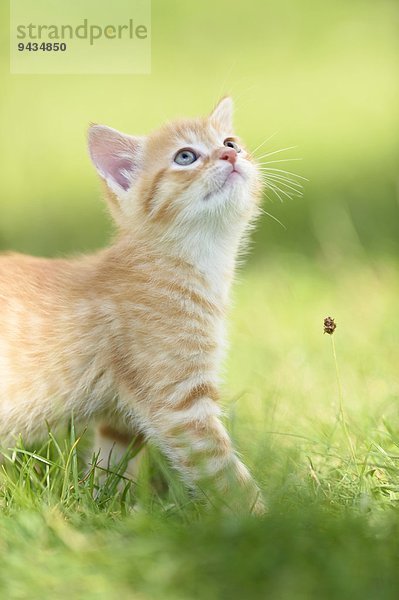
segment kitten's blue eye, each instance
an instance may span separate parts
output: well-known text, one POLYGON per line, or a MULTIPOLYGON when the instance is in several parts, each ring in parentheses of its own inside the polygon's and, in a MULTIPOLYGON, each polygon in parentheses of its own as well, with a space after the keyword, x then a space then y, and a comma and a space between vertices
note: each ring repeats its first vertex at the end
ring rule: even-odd
POLYGON ((224 146, 234 148, 237 153, 241 152, 241 148, 238 145, 233 139, 229 138, 228 138, 224 140, 224 146))
POLYGON ((197 160, 198 158, 197 154, 193 151, 189 149, 182 149, 175 155, 174 162, 182 166, 186 166, 191 164, 197 160))

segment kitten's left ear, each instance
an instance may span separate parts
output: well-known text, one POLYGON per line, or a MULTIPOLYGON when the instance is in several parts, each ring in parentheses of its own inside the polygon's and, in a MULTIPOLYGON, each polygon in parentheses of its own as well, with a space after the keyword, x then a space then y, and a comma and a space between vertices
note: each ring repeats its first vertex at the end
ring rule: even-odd
POLYGON ((222 98, 212 112, 210 116, 210 120, 224 129, 229 131, 232 130, 233 122, 233 102, 231 98, 227 96, 222 98))
POLYGON ((122 133, 114 129, 101 125, 93 125, 89 128, 88 137, 88 143, 91 159, 99 174, 104 180, 111 191, 119 198, 123 197, 131 186, 140 170, 140 160, 144 144, 144 138, 130 136, 122 133))

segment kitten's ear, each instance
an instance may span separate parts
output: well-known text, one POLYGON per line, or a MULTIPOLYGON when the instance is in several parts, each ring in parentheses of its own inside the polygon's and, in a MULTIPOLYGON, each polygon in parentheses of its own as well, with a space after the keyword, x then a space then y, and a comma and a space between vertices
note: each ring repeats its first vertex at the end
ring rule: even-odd
POLYGON ((144 143, 144 138, 130 136, 123 134, 116 130, 102 125, 93 125, 89 127, 88 136, 88 143, 90 155, 93 163, 100 176, 104 179, 111 191, 119 198, 129 189, 140 170, 140 159, 144 143))
POLYGON ((212 112, 210 116, 210 120, 221 127, 226 130, 232 130, 233 122, 233 102, 230 97, 226 96, 220 100, 212 112))

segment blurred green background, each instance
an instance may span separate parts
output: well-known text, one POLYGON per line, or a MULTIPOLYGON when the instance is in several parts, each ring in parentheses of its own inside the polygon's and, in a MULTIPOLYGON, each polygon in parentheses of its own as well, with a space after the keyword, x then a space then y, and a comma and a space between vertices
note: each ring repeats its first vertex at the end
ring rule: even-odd
POLYGON ((301 161, 282 164, 308 178, 303 198, 281 203, 277 199, 265 201, 265 209, 280 220, 287 228, 264 216, 256 234, 255 256, 293 253, 337 261, 399 251, 398 220, 399 215, 398 196, 399 118, 398 35, 399 13, 397 0, 334 0, 328 3, 315 0, 254 0, 245 3, 226 0, 194 2, 152 0, 152 74, 148 76, 66 76, 10 75, 8 61, 8 24, 7 3, 1 3, 1 127, 0 150, 1 162, 0 247, 47 255, 92 249, 107 242, 110 226, 100 195, 98 180, 87 156, 85 134, 89 121, 104 123, 130 133, 145 133, 169 118, 207 113, 220 96, 230 92, 236 101, 236 130, 253 149, 272 133, 276 135, 261 149, 265 152, 294 145, 299 147, 276 157, 300 157, 301 161))

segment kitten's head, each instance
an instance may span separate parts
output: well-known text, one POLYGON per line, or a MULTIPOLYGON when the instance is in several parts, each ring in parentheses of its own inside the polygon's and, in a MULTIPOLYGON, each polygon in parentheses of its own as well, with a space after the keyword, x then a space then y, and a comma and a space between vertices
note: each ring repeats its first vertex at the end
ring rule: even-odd
POLYGON ((180 227, 208 227, 211 222, 219 228, 249 221, 255 212, 260 189, 260 177, 256 166, 238 138, 234 135, 232 125, 232 99, 223 98, 207 118, 173 121, 146 137, 133 137, 101 125, 92 125, 89 131, 89 149, 92 160, 98 172, 107 185, 113 214, 119 224, 124 228, 151 223, 162 232, 180 227))

